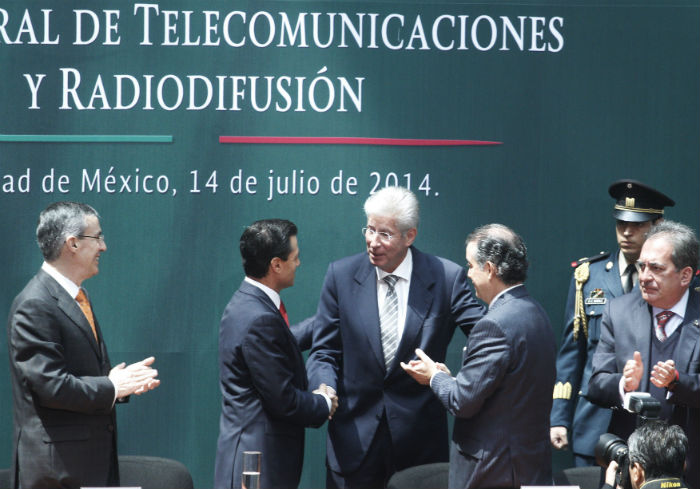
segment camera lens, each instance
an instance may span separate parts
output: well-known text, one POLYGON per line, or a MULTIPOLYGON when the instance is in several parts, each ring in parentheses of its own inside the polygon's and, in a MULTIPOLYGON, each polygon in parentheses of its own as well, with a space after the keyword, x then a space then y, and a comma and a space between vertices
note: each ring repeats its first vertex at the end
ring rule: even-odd
POLYGON ((601 435, 594 449, 596 460, 599 465, 606 468, 613 459, 619 463, 626 459, 628 450, 626 442, 617 436, 610 433, 606 433, 601 435))

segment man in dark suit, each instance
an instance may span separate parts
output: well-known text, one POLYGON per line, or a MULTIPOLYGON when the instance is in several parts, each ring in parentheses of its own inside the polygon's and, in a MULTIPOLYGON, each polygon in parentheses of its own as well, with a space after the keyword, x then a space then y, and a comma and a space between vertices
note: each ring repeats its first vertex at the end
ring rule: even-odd
POLYGON ((117 458, 115 403, 134 393, 139 394, 158 386, 157 371, 151 368, 153 356, 127 367, 122 363, 112 369, 99 325, 82 285, 83 281, 97 274, 100 255, 107 250, 96 210, 87 205, 71 202, 59 202, 49 206, 40 215, 37 230, 37 240, 45 260, 40 270, 13 302, 8 320, 8 338, 14 413, 13 456, 11 474, 12 488, 78 488, 82 486, 117 486, 119 482, 117 458))
POLYGON ((608 305, 603 315, 601 338, 593 359, 593 374, 589 383, 589 398, 600 405, 613 408, 609 431, 626 439, 636 427, 637 417, 623 408, 627 393, 637 391, 648 392, 661 403, 660 418, 682 427, 689 438, 686 479, 689 488, 700 488, 700 325, 700 294, 696 288, 690 286, 698 264, 699 247, 697 238, 691 229, 684 225, 669 221, 665 221, 652 228, 640 254, 640 290, 613 300, 608 305))
POLYGON ((610 419, 610 410, 594 405, 586 399, 588 381, 592 372, 592 359, 599 340, 602 314, 607 302, 634 289, 638 283, 637 261, 648 232, 653 224, 663 220, 665 207, 673 206, 675 202, 659 191, 635 180, 620 180, 611 184, 608 191, 615 201, 612 215, 615 219, 615 231, 619 249, 613 254, 602 252, 589 258, 582 258, 572 263, 575 269, 571 280, 565 313, 565 328, 557 360, 557 375, 553 392, 550 435, 552 445, 558 449, 572 448, 575 466, 596 466, 594 448, 600 435, 606 432, 610 419))
POLYGON ((313 326, 313 346, 307 365, 312 385, 324 383, 338 390, 340 405, 328 428, 327 455, 327 487, 371 489, 385 487, 390 476, 396 471, 411 466, 448 460, 447 424, 444 410, 428 388, 415 384, 398 364, 414 358, 414 349, 421 348, 439 361, 444 361, 448 344, 457 325, 467 330, 483 316, 483 307, 472 297, 463 268, 450 261, 419 252, 413 245, 417 235, 418 205, 416 197, 405 188, 387 187, 370 196, 364 205, 368 226, 362 230, 368 252, 344 258, 329 265, 313 326))
POLYGON ((550 390, 555 374, 555 346, 553 332, 545 311, 528 293, 524 285, 527 269, 526 247, 519 236, 505 226, 493 224, 476 229, 467 239, 466 257, 469 268, 468 276, 472 280, 477 296, 489 304, 488 312, 474 327, 469 336, 461 369, 455 378, 438 365, 422 350, 415 351, 419 358, 401 366, 421 384, 429 385, 444 407, 456 417, 450 455, 449 487, 454 489, 491 488, 515 488, 525 485, 548 485, 552 484, 549 433, 550 390))
POLYGON ((240 250, 246 277, 227 305, 221 321, 219 347, 220 383, 222 395, 222 409, 215 467, 215 488, 220 489, 241 488, 243 451, 261 451, 260 488, 265 489, 294 489, 299 483, 303 465, 304 427, 320 427, 337 407, 337 397, 322 385, 312 393, 307 391, 308 381, 301 352, 289 328, 286 311, 279 294, 281 290, 293 286, 296 268, 300 265, 296 226, 287 220, 272 219, 255 222, 244 231, 240 239, 240 250))

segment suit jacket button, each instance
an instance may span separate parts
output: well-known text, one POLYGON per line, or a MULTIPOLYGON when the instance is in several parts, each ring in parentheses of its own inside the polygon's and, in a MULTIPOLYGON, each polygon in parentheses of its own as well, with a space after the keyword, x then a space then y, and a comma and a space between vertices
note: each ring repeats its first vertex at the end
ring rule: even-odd
POLYGON ((109 432, 113 432, 114 430, 114 426, 111 424, 110 423, 107 427, 107 429, 109 432))

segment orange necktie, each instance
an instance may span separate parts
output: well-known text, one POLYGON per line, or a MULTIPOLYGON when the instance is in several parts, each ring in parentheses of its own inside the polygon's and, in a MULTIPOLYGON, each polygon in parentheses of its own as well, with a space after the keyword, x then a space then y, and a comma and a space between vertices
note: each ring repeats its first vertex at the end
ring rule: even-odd
POLYGON ((280 312, 288 327, 289 327, 289 322, 287 312, 283 302, 280 302, 280 306, 279 308, 280 312))
POLYGON ((91 327, 96 340, 97 342, 97 336, 95 324, 93 315, 90 304, 82 288, 78 292, 76 299, 81 309, 88 321, 91 327))

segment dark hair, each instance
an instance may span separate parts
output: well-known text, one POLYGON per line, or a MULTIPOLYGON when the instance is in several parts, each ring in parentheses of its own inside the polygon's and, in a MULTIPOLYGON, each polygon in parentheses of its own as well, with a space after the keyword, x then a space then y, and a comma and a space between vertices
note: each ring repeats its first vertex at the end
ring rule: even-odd
POLYGON ((53 203, 40 213, 36 233, 38 245, 46 261, 51 262, 59 258, 62 247, 68 237, 81 235, 87 226, 86 219, 90 215, 99 218, 97 211, 89 205, 81 203, 64 201, 53 203))
POLYGON ((694 274, 697 269, 699 257, 699 242, 693 230, 689 227, 683 224, 672 221, 664 220, 652 227, 647 236, 647 240, 653 237, 666 238, 672 245, 673 249, 671 259, 675 267, 679 271, 686 267, 691 267, 694 274))
POLYGON ((638 463, 644 468, 646 480, 667 476, 682 478, 684 470, 684 465, 688 448, 688 438, 682 429, 676 425, 668 425, 664 420, 654 420, 646 423, 635 430, 628 440, 630 463, 638 463))
POLYGON ((244 271, 247 276, 260 279, 267 275, 271 260, 276 257, 286 261, 291 251, 290 238, 297 235, 297 228, 293 222, 281 219, 267 219, 256 221, 245 229, 240 239, 240 249, 244 271))
POLYGON ((527 258, 527 249, 521 237, 509 228, 500 224, 488 224, 475 229, 467 238, 466 245, 473 242, 476 246, 475 260, 479 267, 483 267, 487 261, 492 263, 496 269, 496 275, 506 286, 524 282, 527 276, 528 263, 527 258))

